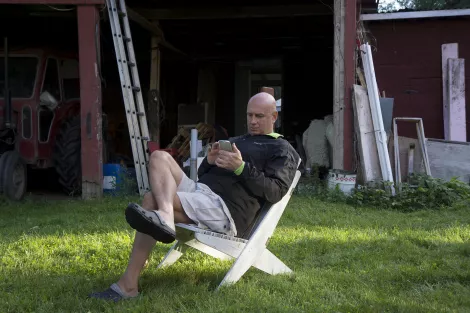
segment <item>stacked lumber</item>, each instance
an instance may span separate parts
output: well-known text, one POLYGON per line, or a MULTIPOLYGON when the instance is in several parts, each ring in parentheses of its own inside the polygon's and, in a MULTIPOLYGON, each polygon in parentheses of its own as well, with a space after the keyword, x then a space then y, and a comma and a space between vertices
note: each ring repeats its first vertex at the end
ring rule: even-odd
MULTIPOLYGON (((190 151, 191 129, 182 127, 178 130, 178 134, 174 137, 172 141, 166 148, 171 148, 178 149, 177 156, 176 156, 179 160, 183 160, 189 158, 190 151)), ((215 132, 212 125, 203 123, 200 123, 195 126, 198 132, 198 139, 203 141, 203 145, 214 141, 215 136, 215 132)))

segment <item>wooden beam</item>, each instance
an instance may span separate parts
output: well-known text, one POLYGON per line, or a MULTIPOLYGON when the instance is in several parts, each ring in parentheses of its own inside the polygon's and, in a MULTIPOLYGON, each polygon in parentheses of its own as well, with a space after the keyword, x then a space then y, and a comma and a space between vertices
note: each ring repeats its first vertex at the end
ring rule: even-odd
POLYGON ((334 89, 333 114, 334 134, 333 151, 333 169, 343 169, 344 165, 344 58, 342 57, 344 52, 344 19, 345 15, 344 8, 344 0, 335 0, 334 3, 334 80, 333 85, 334 89))
POLYGON ((449 127, 449 140, 467 142, 466 119, 465 96, 465 59, 456 59, 452 58, 448 60, 448 96, 449 102, 448 113, 449 121, 448 119, 449 127))
POLYGON ((99 45, 100 40, 99 35, 100 14, 96 6, 85 5, 77 7, 79 51, 80 98, 81 100, 80 112, 81 118, 81 151, 82 173, 82 197, 86 199, 88 198, 101 197, 103 192, 103 170, 102 147, 102 101, 101 82, 99 74, 97 70, 99 45))
POLYGON ((443 95, 443 111, 444 133, 444 140, 450 140, 449 133, 449 75, 448 64, 449 64, 448 60, 452 58, 458 58, 458 43, 449 43, 441 45, 442 64, 441 62, 442 68, 442 73, 443 95))
POLYGON ((266 6, 256 6, 234 7, 215 8, 167 9, 135 9, 143 16, 149 19, 167 20, 184 19, 226 19, 255 18, 278 17, 308 16, 321 15, 331 15, 332 13, 330 9, 324 5, 314 4, 316 5, 288 5, 266 6))
POLYGON ((353 90, 353 86, 355 81, 356 41, 357 19, 359 18, 357 12, 357 4, 361 0, 345 0, 344 33, 344 49, 343 53, 344 69, 344 114, 343 118, 344 128, 344 136, 343 143, 344 147, 343 152, 343 168, 346 170, 354 170, 354 160, 355 160, 353 135, 354 131, 354 124, 352 100, 353 90))
POLYGON ((354 122, 352 104, 352 94, 354 81, 356 24, 356 0, 334 0, 334 97, 333 108, 334 126, 333 167, 336 169, 353 170, 354 151, 353 146, 353 126, 354 122))
POLYGON ((142 27, 150 32, 155 35, 163 38, 164 36, 163 32, 160 27, 150 21, 132 9, 128 7, 126 8, 128 17, 142 27))
POLYGON ((185 55, 185 53, 175 47, 164 39, 164 34, 160 27, 157 24, 153 23, 143 16, 136 11, 128 7, 126 8, 128 17, 143 28, 149 31, 154 35, 158 37, 160 37, 160 41, 161 45, 175 52, 185 55))
POLYGON ((354 85, 354 97, 353 102, 355 115, 355 131, 358 142, 358 147, 360 159, 360 164, 358 174, 358 183, 365 185, 370 182, 375 181, 379 181, 382 177, 381 175, 374 129, 371 114, 369 98, 367 94, 367 88, 358 85, 354 85))
MULTIPOLYGON (((160 38, 156 36, 151 36, 151 55, 150 78, 150 85, 149 83, 150 90, 156 90, 160 93, 160 78, 161 58, 159 46, 160 38)), ((160 147, 160 102, 159 104, 160 99, 149 101, 148 109, 149 113, 150 134, 151 140, 157 142, 159 149, 160 147)))

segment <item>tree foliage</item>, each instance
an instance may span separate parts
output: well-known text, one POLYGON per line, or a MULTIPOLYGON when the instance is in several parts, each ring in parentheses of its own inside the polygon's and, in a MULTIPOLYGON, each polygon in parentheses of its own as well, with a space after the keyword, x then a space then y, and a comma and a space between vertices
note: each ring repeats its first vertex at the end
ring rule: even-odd
POLYGON ((409 11, 441 10, 456 9, 470 8, 470 0, 397 0, 393 1, 379 1, 379 12, 409 11))

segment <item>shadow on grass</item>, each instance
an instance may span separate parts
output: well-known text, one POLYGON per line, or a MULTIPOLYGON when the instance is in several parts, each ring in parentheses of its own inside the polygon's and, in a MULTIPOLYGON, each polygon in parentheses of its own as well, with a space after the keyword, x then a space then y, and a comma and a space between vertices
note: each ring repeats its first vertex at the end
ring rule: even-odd
MULTIPOLYGON (((251 268, 236 285, 222 289, 220 293, 213 292, 229 269, 232 262, 220 262, 191 249, 175 264, 165 269, 155 269, 171 245, 156 245, 148 268, 144 271, 140 284, 144 295, 135 301, 116 305, 86 299, 86 295, 91 292, 105 289, 119 278, 126 266, 134 233, 126 223, 123 212, 127 201, 114 199, 101 202, 74 202, 56 206, 47 204, 25 206, 19 209, 8 208, 0 214, 0 248, 8 249, 0 253, 0 297, 4 304, 0 306, 1 312, 76 312, 101 311, 166 312, 326 312, 330 311, 373 312, 438 312, 468 308, 470 296, 470 277, 468 229, 455 224, 455 216, 441 217, 439 226, 433 225, 434 220, 420 217, 413 220, 406 214, 394 214, 367 210, 350 212, 348 207, 331 207, 327 204, 315 209, 288 209, 267 248, 295 271, 293 277, 271 276, 251 268)), ((293 205, 303 205, 303 200, 293 205)))
MULTIPOLYGON (((113 271, 109 270, 102 272, 93 270, 93 264, 87 269, 80 267, 76 268, 71 272, 62 274, 18 268, 12 269, 4 268, 0 271, 0 275, 5 278, 0 281, 0 295, 3 304, 0 305, 0 312, 78 312, 99 311, 118 308, 148 305, 153 306, 174 306, 178 307, 178 303, 171 303, 176 297, 186 305, 191 305, 191 302, 200 302, 214 291, 228 269, 230 263, 225 262, 212 266, 205 268, 200 264, 196 265, 187 260, 166 269, 155 269, 159 261, 153 260, 143 273, 139 285, 142 294, 139 299, 116 304, 88 298, 88 294, 107 289, 112 283, 116 282, 125 268, 121 266, 113 271), (201 293, 207 295, 200 297, 201 293)), ((160 311, 156 309, 151 312, 169 312, 173 311, 164 309, 160 311)), ((202 260, 206 265, 209 263, 202 260)))
POLYGON ((6 304, 6 312, 121 311, 143 312, 148 309, 154 312, 243 312, 264 311, 287 312, 316 312, 339 311, 362 312, 438 312, 447 305, 454 308, 464 307, 469 301, 456 306, 449 303, 457 298, 469 295, 470 273, 466 257, 456 258, 456 251, 468 252, 468 245, 461 243, 446 244, 447 252, 440 247, 422 248, 413 255, 405 243, 384 238, 367 241, 333 242, 327 239, 305 239, 291 241, 286 237, 277 237, 270 246, 270 250, 295 271, 293 276, 270 276, 252 267, 236 285, 221 289, 220 293, 213 292, 231 266, 231 262, 221 262, 191 249, 172 266, 162 269, 156 268, 170 246, 157 245, 149 264, 141 278, 140 287, 143 292, 139 299, 117 305, 94 300, 86 299, 87 294, 104 289, 117 280, 126 267, 128 251, 120 256, 118 246, 107 255, 96 258, 84 255, 81 261, 65 263, 73 255, 55 255, 57 267, 52 271, 38 269, 26 260, 24 266, 4 267, 0 273, 5 279, 0 283, 0 295, 6 304), (106 266, 102 264, 111 260, 117 261, 106 266), (21 295, 27 295, 27 299, 20 300, 21 295))

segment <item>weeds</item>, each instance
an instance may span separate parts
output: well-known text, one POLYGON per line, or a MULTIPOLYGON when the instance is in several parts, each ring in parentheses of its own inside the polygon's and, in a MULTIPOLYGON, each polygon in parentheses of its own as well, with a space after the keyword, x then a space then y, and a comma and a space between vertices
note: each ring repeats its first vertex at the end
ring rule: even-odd
POLYGON ((296 191, 296 194, 313 197, 323 201, 334 202, 341 202, 357 206, 367 206, 385 209, 392 209, 407 212, 425 209, 439 209, 449 207, 455 204, 461 203, 465 204, 470 203, 470 186, 454 178, 449 181, 445 181, 422 174, 414 174, 408 183, 403 183, 399 186, 395 186, 396 194, 393 196, 389 188, 390 184, 386 182, 376 182, 368 186, 359 186, 354 189, 350 195, 344 194, 337 185, 335 190, 329 189, 326 181, 318 178, 318 176, 310 177, 303 177, 296 191))

